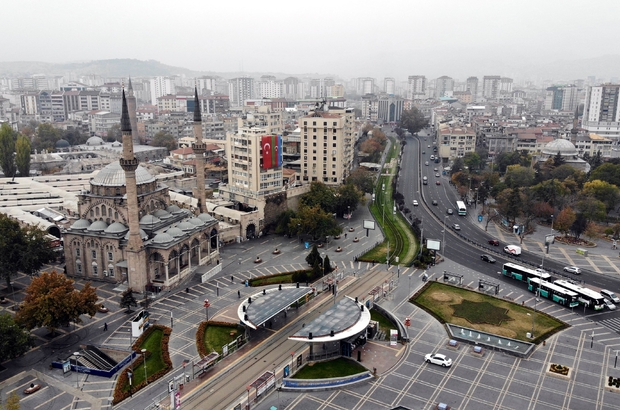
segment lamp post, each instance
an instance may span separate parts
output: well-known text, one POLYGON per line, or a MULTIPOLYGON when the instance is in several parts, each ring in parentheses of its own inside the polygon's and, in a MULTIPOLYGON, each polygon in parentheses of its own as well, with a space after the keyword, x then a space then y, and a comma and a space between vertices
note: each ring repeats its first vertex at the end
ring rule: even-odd
POLYGON ((471 183, 471 177, 468 177, 469 185, 467 193, 467 197, 468 201, 470 199, 471 183))
POLYGON ((445 240, 446 224, 445 225, 446 218, 449 216, 445 215, 443 221, 443 235, 442 242, 443 252, 445 256, 446 248, 445 240))
POLYGON ((246 391, 247 389, 247 409, 250 410, 250 394, 251 386, 247 386, 246 391))
POLYGON ((325 252, 322 252, 320 255, 321 259, 322 277, 324 277, 325 273, 326 266, 325 265, 325 259, 326 255, 325 252))
POLYGON ((132 381, 133 373, 130 371, 127 372, 127 373, 129 381, 129 387, 130 397, 133 397, 132 392, 132 381))
POLYGON ((143 356, 144 367, 145 375, 145 381, 148 386, 147 370, 146 363, 146 357, 147 349, 141 349, 141 352, 143 356))
POLYGON ((78 352, 74 352, 73 354, 75 357, 75 362, 76 380, 76 386, 79 390, 79 377, 78 364, 78 360, 80 356, 80 353, 78 352))
POLYGON ((205 299, 204 302, 203 307, 205 307, 206 311, 206 321, 208 321, 209 320, 208 309, 210 307, 210 303, 208 299, 205 299))
POLYGON ((476 197, 475 202, 475 208, 477 208, 478 196, 478 188, 475 188, 476 197))

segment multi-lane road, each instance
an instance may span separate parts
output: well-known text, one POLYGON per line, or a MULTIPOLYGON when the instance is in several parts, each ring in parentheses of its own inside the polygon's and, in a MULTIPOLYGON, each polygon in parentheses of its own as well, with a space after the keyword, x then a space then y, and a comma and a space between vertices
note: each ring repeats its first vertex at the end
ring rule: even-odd
MULTIPOLYGON (((398 189, 404 196, 407 206, 412 210, 412 214, 422 221, 423 237, 442 241, 443 252, 452 260, 469 268, 489 275, 495 281, 512 281, 510 279, 497 274, 504 262, 512 262, 539 266, 542 260, 542 253, 533 253, 524 250, 519 258, 509 258, 501 251, 506 242, 497 247, 488 244, 488 239, 495 239, 492 235, 474 225, 471 218, 457 215, 455 202, 459 199, 455 187, 449 184, 449 175, 443 175, 443 165, 434 163, 429 157, 436 154, 433 150, 435 139, 422 130, 418 135, 408 138, 402 157, 398 189), (480 254, 492 253, 497 263, 492 265, 480 259, 480 254), (459 224, 461 229, 457 232, 451 227, 455 223, 459 224), (428 179, 428 185, 423 185, 422 180, 425 175, 428 179), (448 209, 454 209, 454 215, 447 215, 448 209), (413 200, 418 200, 419 206, 412 206, 413 200), (437 205, 433 205, 433 201, 437 201, 437 205), (435 184, 440 180, 440 185, 435 184), (440 176, 436 177, 437 172, 440 176)), ((594 288, 620 289, 620 281, 610 275, 603 275, 586 270, 578 277, 570 277, 582 280, 594 288)), ((545 269, 551 271, 553 276, 558 277, 563 276, 562 271, 566 263, 546 258, 544 265, 545 269)), ((620 310, 596 312, 586 310, 585 314, 596 320, 601 320, 620 317, 620 310)), ((389 135, 390 129, 385 130, 389 135)), ((511 244, 519 245, 516 241, 511 244)))

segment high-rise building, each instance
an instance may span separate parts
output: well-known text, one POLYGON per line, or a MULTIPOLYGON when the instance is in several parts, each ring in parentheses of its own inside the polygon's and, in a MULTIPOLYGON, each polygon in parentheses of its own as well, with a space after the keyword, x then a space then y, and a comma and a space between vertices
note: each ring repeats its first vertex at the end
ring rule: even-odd
POLYGON ((483 84, 482 97, 489 100, 498 99, 499 97, 501 86, 500 81, 501 83, 501 76, 483 76, 483 84))
POLYGON ((410 100, 417 100, 426 98, 427 86, 427 81, 425 76, 417 75, 408 77, 407 91, 406 98, 410 100))
POLYGON ((500 95, 503 95, 512 93, 513 87, 513 79, 505 77, 500 78, 500 95))
POLYGON ((479 81, 477 77, 473 76, 467 78, 466 83, 466 91, 470 91, 469 92, 473 101, 476 101, 478 96, 478 83, 479 81))
POLYGON ((378 101, 378 119, 387 122, 399 122, 403 111, 404 104, 404 100, 402 98, 391 95, 389 96, 380 97, 378 101))
POLYGON ((386 77, 385 79, 384 77, 384 92, 389 95, 394 95, 396 90, 396 83, 394 78, 390 77, 386 77))
POLYGON ((451 77, 445 76, 437 78, 435 85, 435 98, 438 99, 442 97, 450 97, 453 95, 454 85, 454 81, 451 77))
POLYGON ((162 96, 171 94, 175 94, 175 87, 173 81, 168 77, 163 77, 159 76, 149 80, 150 86, 150 98, 152 106, 157 104, 157 98, 162 96))
POLYGON ((544 106, 544 110, 550 110, 569 111, 574 112, 579 103, 579 91, 577 86, 573 85, 559 85, 555 86, 549 87, 546 90, 544 106))
POLYGON ((197 78, 197 84, 199 95, 205 96, 206 95, 212 95, 216 90, 217 85, 216 84, 216 80, 214 77, 205 76, 197 78))
POLYGON ((613 139, 616 146, 620 141, 620 84, 602 84, 604 85, 588 87, 586 93, 586 97, 582 121, 582 127, 590 132, 613 139))
POLYGON ((350 173, 353 158, 354 130, 354 115, 352 109, 328 109, 324 106, 320 106, 306 116, 299 119, 299 123, 301 131, 301 147, 302 151, 300 180, 304 183, 319 181, 329 185, 341 185, 350 173))
POLYGON ((295 77, 288 77, 283 80, 284 90, 284 98, 291 100, 303 99, 305 96, 304 87, 304 83, 300 81, 295 77))
POLYGON ((259 98, 280 98, 284 97, 284 85, 281 81, 277 81, 275 76, 262 76, 258 84, 258 88, 259 98))
POLYGON ((245 100, 249 100, 254 98, 254 79, 250 77, 240 77, 229 80, 229 97, 231 106, 243 106, 245 100))

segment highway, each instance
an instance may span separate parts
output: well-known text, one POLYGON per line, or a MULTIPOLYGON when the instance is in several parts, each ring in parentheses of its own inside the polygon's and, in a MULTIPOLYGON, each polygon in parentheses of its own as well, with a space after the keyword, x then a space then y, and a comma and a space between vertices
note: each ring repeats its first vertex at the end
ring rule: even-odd
MULTIPOLYGON (((316 299, 308 310, 300 315, 298 319, 277 330, 274 334, 252 350, 246 352, 233 363, 218 372, 205 382, 183 397, 183 406, 189 408, 231 409, 245 398, 246 388, 255 380, 265 372, 275 368, 280 370, 280 376, 276 375, 279 380, 282 376, 281 369, 291 362, 291 353, 295 352, 295 358, 307 348, 307 343, 290 341, 288 337, 298 331, 304 323, 309 323, 334 304, 334 299, 331 295, 324 293, 316 299)), ((350 277, 342 283, 336 301, 346 296, 357 297, 361 300, 376 286, 391 278, 394 274, 390 272, 374 269, 354 278, 350 277)), ((251 401, 255 396, 255 391, 251 390, 250 395, 251 401)))
MULTIPOLYGON (((507 243, 496 246, 489 245, 487 240, 495 238, 478 227, 474 226, 471 218, 456 215, 455 203, 458 198, 457 190, 449 184, 449 175, 442 174, 442 164, 436 164, 429 158, 434 153, 432 148, 434 139, 423 130, 416 136, 408 137, 402 158, 398 189, 404 195, 406 206, 412 210, 412 215, 422 220, 423 238, 439 240, 444 244, 443 253, 452 260, 469 268, 488 275, 495 282, 514 282, 513 279, 498 275, 503 263, 512 262, 526 266, 540 266, 542 259, 542 252, 536 253, 525 251, 518 257, 510 257, 501 251, 507 243), (494 265, 481 260, 480 255, 486 253, 491 254, 497 261, 494 265), (455 222, 462 228, 458 232, 451 228, 455 222), (422 176, 428 176, 428 185, 422 185, 422 176), (454 210, 454 215, 446 215, 449 208, 454 210), (418 206, 411 205, 414 199, 418 201, 418 206), (433 200, 437 200, 437 205, 432 205, 433 200), (426 161, 430 162, 428 166, 424 165, 426 161), (440 185, 436 185, 436 181, 440 181, 440 185), (444 223, 446 228, 444 233, 444 223), (437 172, 440 176, 436 177, 437 172)), ((545 258, 544 267, 555 278, 566 278, 582 280, 589 286, 616 290, 620 289, 620 281, 613 277, 586 270, 578 277, 570 276, 561 270, 569 263, 545 258)), ((614 311, 595 312, 588 309, 584 314, 594 320, 599 320, 620 317, 620 308, 614 311)), ((391 135, 391 129, 385 129, 386 134, 391 135)), ((468 212, 475 212, 474 208, 468 207, 468 212)))

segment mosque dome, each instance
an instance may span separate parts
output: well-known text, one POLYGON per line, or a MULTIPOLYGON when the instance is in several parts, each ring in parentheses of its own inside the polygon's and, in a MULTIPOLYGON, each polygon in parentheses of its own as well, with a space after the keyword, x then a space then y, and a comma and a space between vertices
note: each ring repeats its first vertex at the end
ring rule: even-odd
POLYGON ((70 147, 70 143, 66 140, 65 139, 61 139, 57 141, 55 145, 56 149, 63 149, 68 148, 70 147))
POLYGON ((189 221, 188 222, 198 227, 198 226, 202 226, 206 223, 204 221, 197 217, 196 217, 189 219, 189 221))
POLYGON ((158 209, 152 214, 156 217, 163 220, 166 219, 170 218, 172 215, 168 212, 162 209, 158 209))
POLYGON ((166 207, 166 211, 172 214, 177 214, 181 212, 181 209, 176 205, 170 205, 167 209, 166 207))
POLYGON ((124 233, 129 229, 125 225, 119 222, 114 222, 105 229, 105 233, 112 234, 120 234, 124 233))
POLYGON ((206 223, 214 221, 216 219, 209 214, 205 213, 202 213, 197 216, 197 217, 206 223))
POLYGON ((71 227, 71 229, 76 230, 81 230, 89 228, 91 224, 87 219, 80 219, 74 223, 71 227))
MULTIPOLYGON (((126 186, 125 172, 121 167, 119 162, 116 161, 109 164, 100 171, 90 182, 91 185, 98 186, 126 186)), ((139 185, 153 182, 157 179, 144 168, 139 165, 135 171, 136 179, 136 184, 139 185)))
POLYGON ((100 232, 104 231, 108 228, 108 224, 102 220, 98 220, 94 222, 87 229, 88 231, 93 232, 100 232))
POLYGON ((194 230, 196 227, 197 226, 193 224, 186 221, 184 221, 175 226, 179 229, 180 229, 185 232, 194 230))
POLYGON ((153 239, 153 243, 162 244, 164 244, 169 243, 174 241, 174 238, 170 235, 168 233, 164 232, 165 233, 160 233, 156 235, 153 239))
POLYGON ((574 156, 578 155, 577 149, 573 143, 568 140, 564 139, 555 139, 547 144, 542 150, 543 155, 555 156, 559 152, 561 156, 566 157, 574 156))
POLYGON ((100 137, 95 136, 91 137, 87 140, 86 145, 91 146, 97 146, 104 145, 104 142, 102 138, 100 137))
POLYGON ((177 237, 183 236, 184 234, 182 230, 176 227, 174 227, 169 229, 165 232, 169 235, 176 238, 177 237))
POLYGON ((148 226, 156 224, 160 224, 161 220, 155 216, 150 214, 147 214, 140 219, 139 224, 144 226, 144 225, 148 226))
MULTIPOLYGON (((142 229, 140 229, 139 234, 142 240, 148 240, 148 236, 144 230, 142 229)), ((124 237, 125 240, 128 240, 130 235, 130 233, 128 230, 124 237)))

